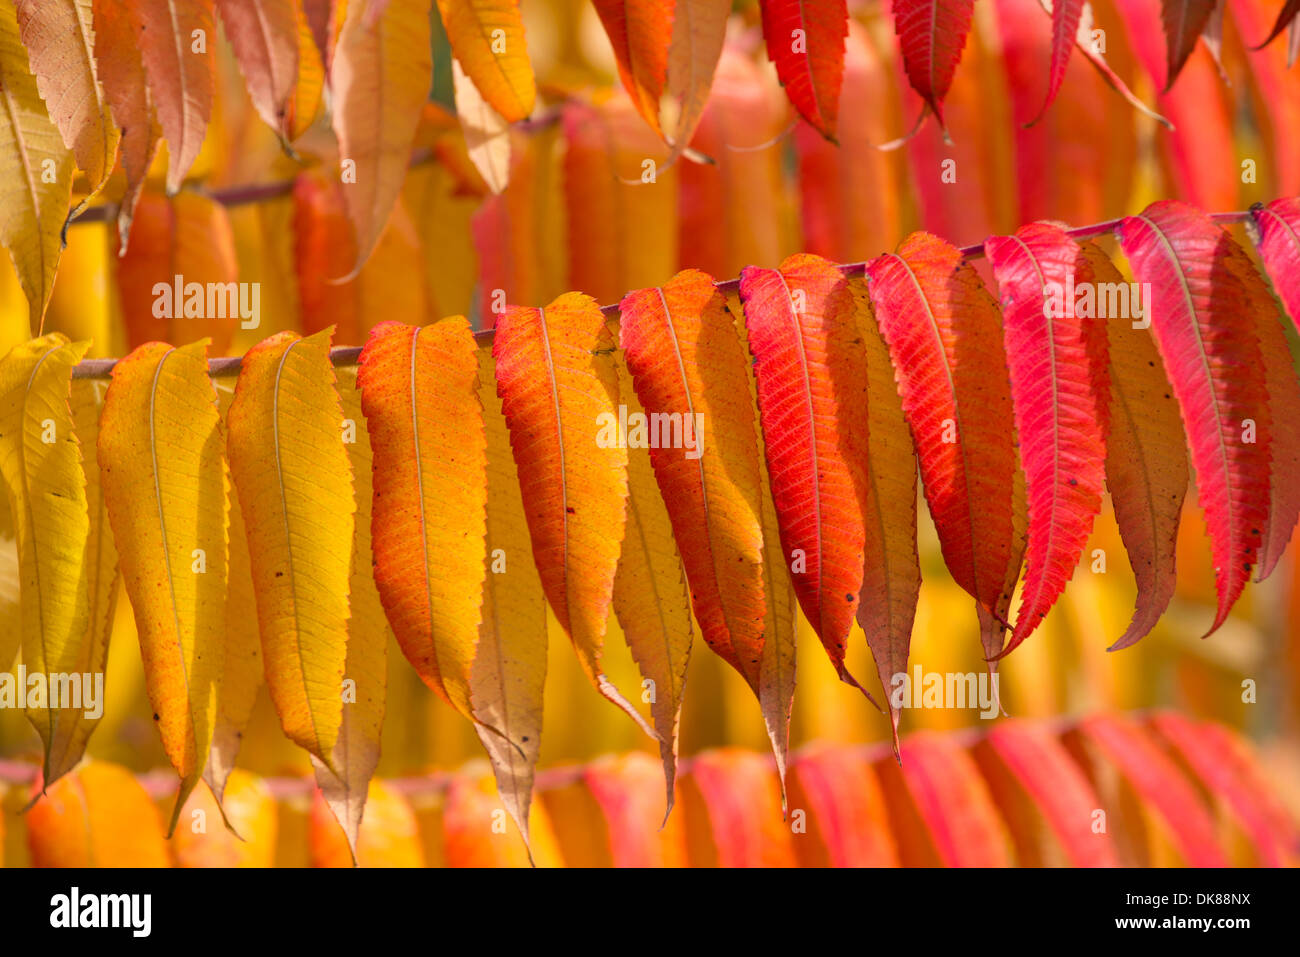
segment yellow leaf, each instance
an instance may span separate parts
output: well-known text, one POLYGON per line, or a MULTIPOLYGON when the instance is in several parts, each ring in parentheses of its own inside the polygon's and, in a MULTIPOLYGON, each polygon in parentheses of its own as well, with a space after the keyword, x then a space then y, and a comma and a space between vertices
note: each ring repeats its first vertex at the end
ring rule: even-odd
POLYGON ((509 123, 523 119, 531 113, 535 102, 536 88, 517 0, 438 0, 438 6, 456 61, 490 106, 509 123))
MULTIPOLYGON (((82 458, 69 403, 71 372, 88 349, 89 343, 70 343, 63 335, 52 334, 15 347, 0 362, 0 468, 9 497, 12 521, 16 534, 21 581, 22 659, 29 674, 60 675, 80 674, 88 643, 89 599, 83 582, 90 525, 82 458)), ((72 737, 70 725, 85 719, 81 709, 48 708, 49 696, 44 703, 28 702, 27 714, 44 743, 45 788, 65 772, 59 745, 72 737)))
MULTIPOLYGON (((229 489, 227 580, 225 602, 225 631, 222 652, 221 681, 218 692, 217 712, 211 748, 203 777, 220 805, 224 806, 224 793, 263 679, 263 666, 256 616, 250 612, 255 602, 246 534, 237 495, 232 483, 229 489)), ((233 386, 218 389, 218 401, 221 417, 225 422, 233 395, 233 386)))
POLYGON ((541 582, 531 556, 527 525, 506 424, 495 389, 494 364, 489 354, 480 354, 479 385, 487 438, 487 572, 476 657, 472 666, 470 691, 476 717, 484 724, 501 730, 500 736, 480 726, 475 728, 491 762, 502 802, 531 851, 528 825, 535 766, 538 760, 543 717, 543 695, 547 662, 547 613, 541 582))
MULTIPOLYGON (((693 636, 693 618, 682 563, 674 537, 672 524, 658 486, 648 449, 640 447, 628 449, 628 491, 627 522, 614 584, 613 607, 630 650, 648 686, 651 717, 660 738, 659 748, 664 770, 666 793, 665 819, 673 807, 677 754, 677 730, 693 636)), ((620 393, 627 407, 629 420, 645 414, 632 387, 631 375, 620 362, 620 393)))
POLYGON ((356 366, 338 371, 339 388, 344 412, 344 440, 354 476, 356 512, 350 581, 351 589, 345 679, 347 683, 342 723, 331 761, 337 774, 313 756, 312 761, 321 793, 348 839, 353 859, 357 859, 359 834, 370 782, 379 761, 381 731, 385 713, 387 644, 390 632, 376 586, 371 559, 372 451, 357 384, 356 366))
POLYGON ((245 354, 228 419, 227 451, 248 540, 267 684, 286 736, 334 769, 332 755, 341 727, 355 508, 350 464, 342 440, 342 409, 329 356, 330 329, 304 339, 286 331, 266 340, 245 354))
POLYGON ((311 27, 301 0, 294 1, 297 30, 298 57, 296 82, 285 120, 285 133, 291 141, 304 134, 318 115, 323 98, 324 82, 324 66, 320 52, 311 33, 311 27))
POLYGON ((508 123, 486 100, 464 72, 458 60, 453 62, 452 67, 457 115, 462 128, 469 157, 491 191, 500 194, 509 183, 511 144, 508 123))
POLYGON ((17 0, 19 33, 28 51, 39 91, 47 106, 50 116, 89 182, 92 194, 98 191, 112 171, 116 157, 119 135, 99 80, 95 56, 91 0, 17 0))
POLYGON ((216 392, 207 374, 207 341, 174 348, 164 343, 146 343, 115 365, 101 421, 99 454, 105 501, 115 540, 119 543, 124 584, 135 614, 148 694, 166 754, 182 781, 168 833, 173 832, 182 806, 202 776, 212 744, 221 674, 227 565, 227 472, 216 392))
POLYGON ((357 266, 363 264, 377 243, 400 192, 417 126, 432 84, 430 0, 412 0, 388 4, 372 24, 365 13, 377 4, 354 0, 349 4, 330 68, 334 108, 334 125, 338 137, 347 204, 356 230, 357 266))
POLYGON ((20 39, 13 0, 0 0, 0 243, 9 251, 29 305, 29 319, 32 329, 39 328, 53 284, 61 251, 61 229, 69 211, 73 162, 71 153, 63 144, 59 132, 49 118, 28 65, 28 55, 20 39))

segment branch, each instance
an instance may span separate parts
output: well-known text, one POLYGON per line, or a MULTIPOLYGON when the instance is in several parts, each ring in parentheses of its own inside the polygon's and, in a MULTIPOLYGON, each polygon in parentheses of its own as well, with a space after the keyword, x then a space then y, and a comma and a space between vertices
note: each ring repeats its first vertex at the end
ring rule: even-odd
MULTIPOLYGON (((117 359, 90 359, 81 361, 74 369, 72 375, 73 379, 104 379, 110 376, 117 359)), ((1067 229, 1065 233, 1075 239, 1082 240, 1110 234, 1122 223, 1123 217, 1094 224, 1067 229)), ((209 375, 215 378, 236 376, 241 368, 242 356, 232 356, 209 359, 209 375)), ((361 351, 361 346, 334 347, 329 354, 335 367, 355 366, 361 351)), ((1209 214, 1212 220, 1222 225, 1245 222, 1253 216, 1250 210, 1209 214)), ((863 276, 868 262, 838 264, 839 269, 849 278, 863 276)), ((983 258, 984 248, 981 243, 962 247, 959 251, 966 260, 983 258)), ((728 295, 739 291, 739 278, 731 278, 714 284, 718 291, 728 295)), ((618 321, 618 303, 601 306, 601 310, 607 321, 618 321)), ((493 330, 487 329, 473 333, 479 345, 492 341, 493 330)))

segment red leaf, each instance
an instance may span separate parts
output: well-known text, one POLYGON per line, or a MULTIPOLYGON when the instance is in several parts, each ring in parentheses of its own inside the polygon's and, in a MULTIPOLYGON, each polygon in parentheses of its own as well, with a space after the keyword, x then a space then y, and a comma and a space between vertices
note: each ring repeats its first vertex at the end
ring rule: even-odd
POLYGON ((1247 421, 1267 420, 1268 407, 1263 376, 1241 374, 1242 369, 1260 369, 1261 353, 1246 288, 1224 261, 1229 237, 1196 208, 1171 200, 1150 204, 1142 214, 1124 219, 1119 230, 1120 242, 1138 281, 1153 288, 1147 306, 1155 339, 1179 404, 1197 477, 1198 496, 1212 541, 1219 607, 1210 633, 1221 625, 1245 585, 1259 548, 1269 506, 1269 453, 1267 428, 1260 428, 1254 441, 1249 441, 1247 421))
POLYGON ((660 133, 659 107, 666 83, 669 47, 671 42, 674 0, 592 0, 613 48, 620 77, 638 111, 656 133, 660 133))
MULTIPOLYGON (((1132 645, 1152 630, 1174 594, 1177 532, 1188 483, 1187 452, 1178 408, 1151 334, 1145 328, 1134 329, 1130 317, 1119 315, 1105 317, 1108 343, 1110 393, 1105 472, 1115 517, 1138 585, 1135 613, 1126 631, 1108 650, 1115 651, 1132 645)), ((1109 258, 1092 242, 1083 245, 1096 289, 1119 289, 1124 280, 1109 258)))
POLYGON ((829 140, 835 141, 849 19, 845 0, 822 0, 813 4, 801 0, 761 0, 763 33, 769 58, 776 66, 778 76, 791 102, 805 119, 829 140))
POLYGON ((825 647, 841 679, 862 688, 844 666, 845 647, 859 600, 863 574, 864 534, 863 517, 866 495, 867 369, 858 322, 859 303, 839 269, 822 258, 801 253, 783 261, 780 271, 750 267, 741 272, 740 289, 751 352, 754 356, 760 416, 782 544, 800 606, 825 647))
POLYGON ((898 867, 898 859, 884 796, 871 764, 855 747, 822 745, 802 750, 791 766, 791 805, 806 812, 809 825, 808 834, 793 842, 801 867, 898 867))
POLYGON ((1083 10, 1085 0, 1052 0, 1052 42, 1048 92, 1040 114, 1048 109, 1056 97, 1065 78, 1071 54, 1077 41, 1078 26, 1083 10))
POLYGON ((1027 479, 1029 525, 1023 601, 1007 653, 1019 645, 1040 623, 1064 589, 1081 556, 1101 504, 1106 406, 1106 342, 1103 328, 1077 314, 1074 295, 1075 285, 1084 286, 1091 278, 1079 246, 1058 227, 1040 222, 1023 226, 1014 236, 988 238, 984 247, 998 282, 1002 301, 1006 351, 1021 460, 1027 479))
POLYGON ((1197 40, 1204 30, 1219 0, 1161 0, 1161 22, 1166 37, 1167 57, 1166 82, 1162 92, 1168 92, 1195 47, 1197 40))
POLYGON ((1217 840, 1213 821, 1200 797, 1178 767, 1156 744, 1146 729, 1126 718, 1106 715, 1098 715, 1081 720, 1076 731, 1090 742, 1116 767, 1137 793, 1143 804, 1150 805, 1164 821, 1181 855, 1191 867, 1223 867, 1226 862, 1217 840))
POLYGON ((942 126, 942 102, 949 89, 971 26, 974 0, 894 0, 893 8, 896 30, 907 74, 912 87, 925 101, 942 126))
MULTIPOLYGON (((956 582, 972 595, 983 612, 992 613, 1009 599, 1019 561, 1012 511, 1017 470, 1012 402, 997 308, 974 269, 961 262, 961 251, 928 233, 915 233, 893 254, 885 254, 866 267, 877 320, 889 346, 899 390, 916 447, 924 489, 946 562, 956 582)), ((1000 636, 986 654, 992 658, 1001 647, 1000 636)))
POLYGON ((1293 322, 1300 330, 1300 197, 1278 198, 1266 206, 1258 206, 1251 210, 1259 233, 1258 248, 1274 288, 1286 306, 1293 322))

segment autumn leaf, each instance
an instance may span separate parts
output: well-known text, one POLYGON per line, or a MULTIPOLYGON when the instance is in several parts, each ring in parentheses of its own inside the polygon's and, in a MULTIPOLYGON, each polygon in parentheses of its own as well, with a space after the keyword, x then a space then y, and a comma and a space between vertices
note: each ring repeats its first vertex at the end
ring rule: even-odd
POLYGON ((118 146, 119 133, 99 81, 94 50, 95 41, 91 0, 16 0, 20 36, 27 49, 33 74, 50 116, 89 182, 93 193, 98 191, 112 171, 118 146))
POLYGON ((849 28, 848 8, 844 0, 829 0, 811 5, 797 0, 761 0, 762 27, 768 57, 775 64, 778 77, 799 114, 828 140, 835 141, 844 65, 844 46, 849 28))
POLYGON ((611 433, 618 429, 618 383, 612 355, 613 345, 598 307, 590 297, 570 292, 543 308, 511 307, 498 320, 493 344, 498 390, 509 429, 535 559, 549 604, 574 645, 584 672, 599 692, 625 712, 653 738, 658 736, 601 671, 600 660, 622 537, 626 524, 627 450, 611 433))
POLYGON ((912 87, 943 126, 943 101, 949 90, 971 26, 974 0, 893 0, 895 27, 907 76, 912 87))
POLYGON ((801 867, 898 867, 898 859, 887 808, 881 788, 870 762, 851 748, 814 746, 801 750, 790 771, 791 804, 806 813, 809 827, 807 837, 796 840, 794 846, 801 867))
MULTIPOLYGON (((909 651, 921 579, 917 543, 917 459, 896 385, 887 347, 867 300, 859 309, 859 325, 867 357, 868 411, 866 468, 868 484, 867 505, 864 512, 864 559, 863 586, 857 616, 872 654, 889 705, 894 746, 897 752, 900 712, 894 703, 893 676, 907 671, 909 651)), ((855 297, 866 299, 866 290, 857 282, 852 284, 855 297)))
POLYGON ((254 107, 268 125, 287 138, 292 138, 291 106, 299 73, 299 0, 215 0, 226 35, 241 69, 254 107))
POLYGON ((151 99, 169 149, 166 184, 169 194, 178 191, 200 151, 211 115, 214 91, 215 27, 213 0, 130 0, 136 15, 136 45, 141 51, 151 99))
MULTIPOLYGON (((938 532, 942 553, 955 581, 973 597, 986 615, 993 615, 1008 598, 1020 565, 1012 509, 1017 469, 1012 402, 996 306, 971 266, 962 263, 959 250, 929 234, 917 233, 908 238, 895 254, 886 254, 867 266, 870 293, 879 327, 889 347, 900 394, 916 448, 925 495, 938 532)), ((986 657, 995 657, 1001 646, 1000 629, 985 632, 986 657)))
POLYGON ((471 672, 470 692, 477 724, 475 730, 492 763, 502 803, 514 821, 532 855, 529 824, 534 772, 540 751, 543 710, 543 695, 547 666, 547 628, 546 601, 540 578, 531 557, 527 523, 507 427, 495 386, 495 367, 489 353, 479 353, 479 397, 482 402, 487 454, 486 489, 487 572, 483 590, 483 608, 476 655, 471 672), (498 735, 486 727, 501 729, 498 735))
POLYGON ((760 415, 785 559, 803 612, 820 638, 841 680, 862 689, 843 664, 847 640, 859 601, 863 570, 866 430, 867 426, 866 357, 861 345, 857 304, 840 270, 823 259, 805 254, 786 259, 778 271, 750 267, 742 272, 740 286, 750 350, 754 357, 760 415))
MULTIPOLYGON (((1106 479, 1118 528, 1137 582, 1137 604, 1127 631, 1108 649, 1114 651, 1131 646, 1149 633, 1166 609, 1175 589, 1175 543, 1189 479, 1186 445, 1178 409, 1152 335, 1144 328, 1133 328, 1133 320, 1122 314, 1104 319, 1108 343, 1110 395, 1105 467, 1106 479)), ((1123 289, 1124 278, 1098 246, 1090 242, 1082 245, 1096 289, 1123 289)))
POLYGON ((117 216, 120 248, 124 252, 129 246, 130 230, 136 207, 160 141, 161 130, 147 84, 142 53, 137 41, 138 27, 136 0, 93 0, 93 25, 95 36, 95 58, 105 94, 114 120, 121 131, 119 147, 120 161, 126 180, 126 188, 120 201, 117 216))
POLYGON ((29 306, 30 329, 40 330, 62 249, 61 232, 70 204, 73 157, 47 113, 21 41, 14 0, 0 0, 0 139, 0 242, 8 251, 29 306))
POLYGON ((1168 92, 1174 83, 1203 32, 1219 0, 1161 0, 1161 24, 1165 34, 1167 50, 1166 80, 1162 92, 1168 92))
POLYGON ((612 45, 622 82, 637 110, 657 134, 661 133, 659 110, 666 83, 670 47, 676 5, 686 0, 592 0, 612 45))
POLYGON ((1252 208, 1252 214, 1259 237, 1257 245, 1265 267, 1277 293, 1286 307, 1294 324, 1300 331, 1300 197, 1278 198, 1267 205, 1252 208))
POLYGON ((1003 310, 1003 328, 1022 466, 1027 476, 1028 540, 1022 602, 1007 653, 1030 636, 1062 593, 1080 559, 1102 502, 1107 404, 1105 330, 1078 309, 1073 294, 1076 286, 1085 287, 1091 278, 1078 245, 1058 227, 1037 222, 1020 228, 1013 236, 989 238, 983 245, 998 282, 1003 310))
POLYGON ((286 331, 263 341, 244 356, 227 425, 227 452, 247 534, 268 689, 286 735, 335 771, 331 755, 341 729, 355 507, 351 469, 341 436, 342 409, 328 355, 329 330, 304 339, 286 331))
POLYGON ((469 157, 492 193, 501 193, 509 183, 511 143, 507 121, 485 100, 476 86, 466 75, 458 61, 453 61, 453 70, 457 115, 461 124, 469 157))
POLYGON ((1046 111, 1054 101, 1065 79, 1070 57, 1077 42, 1079 24, 1082 16, 1085 0, 1051 0, 1052 26, 1051 55, 1048 89, 1045 102, 1039 114, 1046 111))
POLYGON ((349 585, 349 615, 342 722, 329 764, 311 755, 319 790, 347 837, 353 856, 357 860, 360 833, 370 784, 379 761, 381 733, 386 707, 388 625, 377 589, 372 560, 373 517, 372 512, 372 447, 363 413, 363 398, 357 387, 360 370, 353 368, 339 371, 339 387, 344 413, 344 443, 348 452, 354 483, 355 519, 349 585))
POLYGON ((728 0, 675 0, 666 74, 666 82, 659 108, 661 126, 676 155, 688 147, 701 120, 711 91, 715 71, 722 53, 731 6, 728 0), (666 108, 670 103, 675 110, 674 116, 666 108))
POLYGON ((478 373, 476 349, 466 320, 454 317, 423 328, 386 321, 375 327, 361 356, 358 383, 374 450, 374 573, 380 596, 403 652, 423 681, 462 714, 473 721, 469 679, 480 625, 485 564, 486 457, 482 407, 477 394, 478 373))
POLYGON ((1122 222, 1119 231, 1121 245, 1138 282, 1150 284, 1150 326, 1180 408, 1196 474, 1198 497, 1211 537, 1219 605, 1210 633, 1218 629, 1243 589, 1258 553, 1269 504, 1269 433, 1265 423, 1257 440, 1251 429, 1269 411, 1263 378, 1238 375, 1240 368, 1259 368, 1261 353, 1246 289, 1223 263, 1225 232, 1193 207, 1172 201, 1160 201, 1122 222))
POLYGON ((517 0, 438 0, 438 8, 456 60, 490 107, 508 123, 520 121, 533 111, 536 93, 536 86, 526 44, 524 29, 517 0))
POLYGON ((329 71, 334 107, 333 119, 343 171, 344 193, 356 231, 357 253, 354 271, 364 263, 376 245, 399 196, 419 118, 432 84, 429 19, 432 0, 417 0, 389 5, 372 25, 366 22, 368 5, 358 0, 349 4, 329 71))
POLYGON ((686 816, 692 866, 777 868, 796 866, 791 833, 781 814, 778 782, 770 761, 765 756, 736 749, 720 749, 699 754, 693 760, 683 779, 684 812, 686 816))
MULTIPOLYGON (((20 582, 22 661, 30 674, 55 675, 81 673, 88 645, 89 595, 82 585, 90 527, 83 462, 69 401, 71 371, 88 350, 89 342, 71 343, 61 334, 51 334, 15 347, 0 362, 0 464, 17 541, 20 582)), ((85 717, 78 709, 51 707, 47 694, 42 702, 28 701, 27 715, 42 740, 44 755, 43 785, 47 788, 74 765, 81 755, 66 753, 66 744, 80 736, 75 726, 85 717)))
POLYGON ((32 864, 37 867, 167 867, 171 865, 157 809, 146 791, 127 768, 101 761, 91 761, 56 782, 49 782, 44 798, 27 811, 26 823, 32 864))

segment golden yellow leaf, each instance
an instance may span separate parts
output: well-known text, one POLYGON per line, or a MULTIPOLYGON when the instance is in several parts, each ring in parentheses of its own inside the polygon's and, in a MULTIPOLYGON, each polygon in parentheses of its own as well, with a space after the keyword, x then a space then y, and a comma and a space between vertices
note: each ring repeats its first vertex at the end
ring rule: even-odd
POLYGON ((29 68, 28 55, 20 39, 14 0, 0 0, 0 244, 8 250, 29 305, 30 326, 38 329, 53 285, 61 251, 61 230, 69 210, 73 161, 46 109, 29 68))
POLYGON ((99 456, 105 502, 115 539, 120 544, 123 581, 135 615, 149 698, 167 756, 182 780, 168 834, 173 831, 182 806, 203 774, 212 742, 221 676, 227 572, 227 469, 223 454, 223 436, 215 390, 207 374, 207 341, 175 348, 163 343, 148 343, 115 364, 101 422, 99 456))
POLYGON ((321 793, 345 833, 353 858, 357 859, 359 834, 370 782, 379 761, 381 731, 385 713, 387 647, 390 631, 376 586, 372 565, 371 534, 372 508, 372 450, 357 384, 357 368, 352 366, 338 371, 338 385, 344 412, 344 440, 354 477, 356 514, 352 552, 350 610, 345 676, 346 687, 341 728, 333 751, 332 770, 313 756, 312 761, 321 793))
MULTIPOLYGON (((90 535, 90 524, 82 459, 69 401, 71 371, 88 350, 89 342, 71 343, 61 334, 52 334, 14 347, 0 362, 0 468, 9 498, 21 579, 22 659, 29 675, 45 674, 47 688, 52 676, 80 675, 88 643, 89 601, 83 578, 90 535)), ((35 702, 28 687, 27 714, 44 743, 45 788, 69 769, 62 762, 60 742, 69 741, 73 731, 68 725, 85 719, 82 709, 48 707, 50 696, 35 702)))
POLYGON ((490 106, 509 123, 523 119, 531 113, 535 102, 536 88, 517 0, 438 0, 438 7, 456 61, 490 106))
POLYGON ((286 736, 334 769, 332 755, 341 727, 355 511, 350 463, 342 439, 343 413, 329 356, 330 329, 304 339, 286 331, 266 340, 245 354, 228 419, 228 455, 248 540, 267 684, 286 736))
POLYGON ((517 472, 510 450, 508 430, 495 389, 494 364, 489 353, 479 353, 479 396, 483 403, 487 448, 487 571, 477 651, 472 667, 470 691, 476 719, 501 731, 499 735, 476 725, 478 736, 489 756, 503 805, 514 820, 531 854, 529 820, 534 772, 540 750, 547 657, 547 616, 544 592, 532 556, 517 472))

